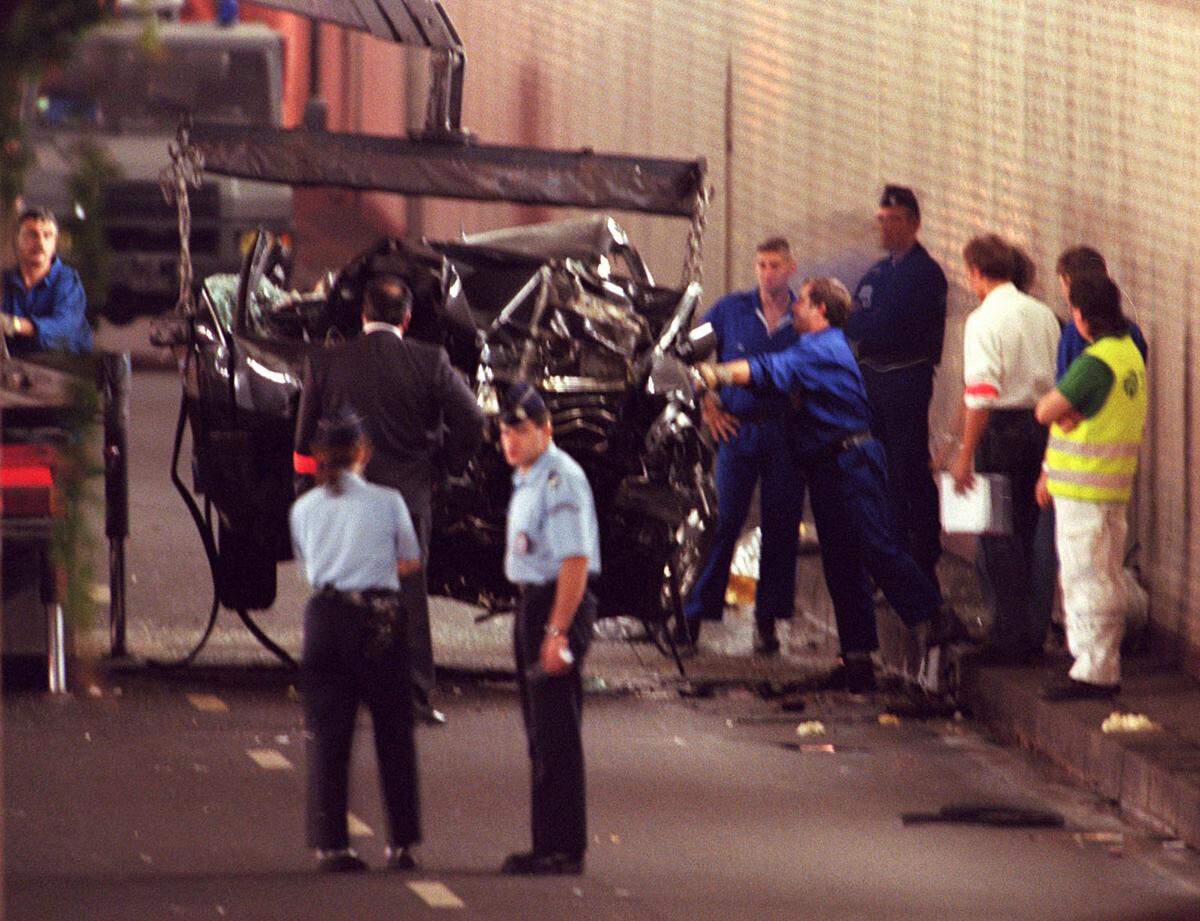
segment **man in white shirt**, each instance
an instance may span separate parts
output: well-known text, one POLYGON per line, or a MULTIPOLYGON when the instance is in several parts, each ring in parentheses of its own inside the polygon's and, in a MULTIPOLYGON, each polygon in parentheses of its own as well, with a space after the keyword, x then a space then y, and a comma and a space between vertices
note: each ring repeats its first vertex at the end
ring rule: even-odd
POLYGON ((979 559, 985 597, 993 613, 993 627, 987 651, 988 659, 1023 665, 1041 654, 1045 638, 1030 617, 1030 570, 1038 513, 1035 492, 1047 436, 1033 414, 1038 399, 1054 387, 1056 354, 1061 327, 1049 307, 1020 290, 1014 282, 1023 280, 1029 266, 1022 253, 994 233, 973 238, 963 250, 969 285, 981 304, 968 318, 964 333, 964 387, 961 445, 949 468, 957 490, 964 491, 974 483, 973 471, 1007 475, 1012 493, 1012 534, 980 536, 979 559))

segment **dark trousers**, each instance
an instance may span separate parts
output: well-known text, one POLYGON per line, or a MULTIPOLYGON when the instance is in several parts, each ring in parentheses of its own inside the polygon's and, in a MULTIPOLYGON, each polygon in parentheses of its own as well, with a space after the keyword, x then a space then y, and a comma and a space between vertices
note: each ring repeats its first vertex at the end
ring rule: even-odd
POLYGON ((514 647, 519 690, 531 764, 531 816, 533 852, 541 853, 557 852, 581 857, 587 846, 584 759, 581 731, 583 698, 581 672, 594 621, 595 600, 590 591, 585 596, 570 631, 569 644, 576 662, 567 674, 555 677, 529 675, 529 671, 539 660, 545 629, 554 598, 555 586, 551 585, 523 588, 514 623, 514 647))
POLYGON ((924 364, 888 371, 880 371, 864 366, 862 372, 872 414, 872 432, 882 443, 887 455, 889 496, 898 532, 910 554, 924 574, 937 586, 936 565, 942 551, 938 493, 930 467, 928 412, 933 389, 934 367, 930 364, 924 364))
POLYGON ((794 608, 798 528, 803 512, 805 489, 803 477, 792 462, 784 422, 744 423, 742 432, 718 448, 715 477, 718 496, 718 514, 711 548, 683 611, 688 619, 721 619, 731 564, 736 546, 747 517, 756 484, 760 485, 761 550, 755 616, 760 635, 773 636, 775 620, 791 618, 794 608))
POLYGON ((1042 650, 1045 638, 1047 610, 1045 606, 1044 587, 1035 586, 1035 543, 1040 511, 1036 503, 1035 491, 1049 431, 1036 422, 1032 409, 993 410, 975 453, 975 472, 1004 474, 1009 478, 1012 501, 1012 534, 1007 536, 981 535, 978 562, 984 595, 993 616, 991 643, 1002 653, 1018 655, 1042 650), (1035 600, 1039 590, 1043 594, 1040 602, 1035 600))
POLYGON ((408 613, 407 647, 411 664, 413 697, 422 705, 428 704, 430 693, 436 685, 425 567, 428 556, 432 515, 429 495, 414 495, 412 501, 405 495, 422 554, 422 566, 418 571, 400 580, 400 590, 405 609, 408 613))
POLYGON ((940 594, 908 554, 897 532, 887 492, 884 450, 877 440, 871 440, 809 464, 807 470, 811 503, 820 546, 824 576, 834 607, 842 653, 869 652, 877 647, 876 625, 871 579, 906 625, 911 627, 929 619, 941 604, 940 594))
POLYGON ((420 841, 419 797, 409 664, 403 624, 387 645, 373 644, 365 610, 339 596, 319 592, 310 599, 305 612, 301 681, 307 735, 307 841, 312 848, 335 849, 349 846, 347 819, 349 767, 353 734, 360 702, 366 704, 371 716, 389 844, 400 847, 420 841))

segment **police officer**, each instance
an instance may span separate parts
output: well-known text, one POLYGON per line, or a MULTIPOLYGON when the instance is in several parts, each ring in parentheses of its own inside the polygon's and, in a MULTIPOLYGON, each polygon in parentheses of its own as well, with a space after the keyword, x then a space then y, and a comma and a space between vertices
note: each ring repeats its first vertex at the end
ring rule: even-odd
POLYGON ((521 591, 514 627, 514 645, 519 689, 532 766, 531 804, 532 850, 509 855, 500 871, 507 874, 581 874, 587 841, 581 720, 583 699, 581 669, 595 619, 595 599, 588 587, 588 578, 600 572, 598 526, 590 487, 579 464, 553 444, 551 418, 543 399, 531 385, 520 381, 509 388, 500 421, 500 438, 505 460, 515 469, 506 530, 505 574, 521 591))
POLYGON ((881 245, 888 254, 868 270, 856 288, 854 300, 857 307, 846 320, 845 333, 857 346, 858 358, 871 409, 873 434, 882 443, 887 456, 889 493, 899 532, 914 559, 929 579, 937 584, 936 563, 941 553, 938 495, 930 467, 928 416, 935 372, 942 356, 948 286, 943 270, 918 240, 920 211, 916 195, 907 187, 887 184, 883 191, 876 216, 881 245))
POLYGON ((399 578, 420 568, 420 546, 406 505, 399 491, 366 482, 361 475, 370 453, 359 419, 350 412, 321 420, 312 439, 317 486, 295 502, 289 515, 295 554, 315 592, 305 608, 302 677, 305 720, 308 732, 307 843, 316 849, 319 869, 330 872, 356 872, 367 868, 349 846, 347 821, 348 769, 358 704, 365 703, 371 713, 388 833, 387 863, 391 869, 404 870, 417 866, 410 850, 421 839, 410 667, 404 616, 399 601, 399 578))
POLYGON ((834 606, 843 660, 837 679, 851 692, 874 690, 875 680, 870 654, 877 646, 874 605, 868 574, 907 626, 914 628, 928 621, 925 640, 932 645, 942 641, 947 633, 939 592, 905 550, 895 525, 886 491, 886 461, 883 448, 870 432, 871 417, 861 374, 841 329, 850 308, 850 295, 836 278, 806 278, 793 308, 793 320, 800 337, 794 345, 781 352, 756 355, 748 359, 698 368, 706 384, 763 387, 789 394, 794 402, 791 437, 794 460, 807 477, 826 583, 834 606))

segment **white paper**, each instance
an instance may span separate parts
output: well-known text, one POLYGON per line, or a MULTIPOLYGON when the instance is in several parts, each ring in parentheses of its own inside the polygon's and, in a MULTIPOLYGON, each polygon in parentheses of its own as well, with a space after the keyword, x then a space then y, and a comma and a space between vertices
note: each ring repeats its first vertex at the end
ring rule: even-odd
POLYGON ((973 487, 961 494, 956 492, 953 479, 949 473, 943 471, 939 476, 940 509, 942 529, 947 533, 1003 535, 1011 534, 1011 494, 1008 477, 1002 474, 975 474, 973 487))

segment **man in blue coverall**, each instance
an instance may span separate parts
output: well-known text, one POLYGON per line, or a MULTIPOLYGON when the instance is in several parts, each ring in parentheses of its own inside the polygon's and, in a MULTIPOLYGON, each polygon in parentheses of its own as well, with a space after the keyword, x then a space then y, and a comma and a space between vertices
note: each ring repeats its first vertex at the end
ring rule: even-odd
POLYGON ((889 493, 899 531, 915 561, 930 580, 937 584, 936 565, 941 553, 938 495, 930 467, 928 415, 935 371, 942 353, 947 303, 947 280, 939 265, 916 239, 920 224, 919 202, 910 188, 889 184, 884 188, 876 218, 882 246, 889 253, 863 276, 853 296, 857 307, 846 320, 845 335, 855 343, 872 414, 872 431, 883 445, 887 456, 889 493))
POLYGON ((31 208, 24 211, 18 216, 14 242, 18 266, 3 273, 0 303, 0 326, 11 354, 19 358, 39 351, 54 350, 76 353, 89 353, 93 345, 92 331, 87 321, 85 294, 77 272, 63 263, 56 254, 58 227, 54 215, 45 209, 31 208))
MULTIPOLYGON (((704 422, 720 444, 716 464, 718 514, 712 546, 699 576, 683 607, 688 631, 681 639, 694 646, 702 619, 720 620, 735 547, 746 519, 756 483, 760 485, 760 514, 761 536, 760 571, 755 610, 756 652, 771 656, 779 651, 775 620, 790 618, 793 614, 798 527, 803 512, 804 483, 788 459, 787 426, 790 404, 785 394, 722 387, 718 393, 707 392, 702 403, 704 422)), ((787 283, 796 266, 786 239, 770 238, 757 245, 755 263, 757 288, 725 295, 708 311, 703 320, 711 323, 717 336, 719 361, 727 361, 784 350, 798 341, 789 312, 795 297, 787 283)))
POLYGON ((789 425, 793 462, 807 477, 826 583, 834 606, 843 660, 839 681, 854 693, 872 690, 876 685, 870 654, 877 646, 874 604, 868 574, 910 630, 927 623, 922 640, 932 646, 944 641, 948 633, 938 589, 921 571, 901 543, 886 492, 886 461, 882 445, 870 432, 871 417, 862 376, 842 330, 850 307, 850 294, 836 278, 806 278, 792 312, 799 340, 785 351, 755 355, 747 359, 696 368, 708 387, 729 385, 785 393, 794 406, 789 425))

